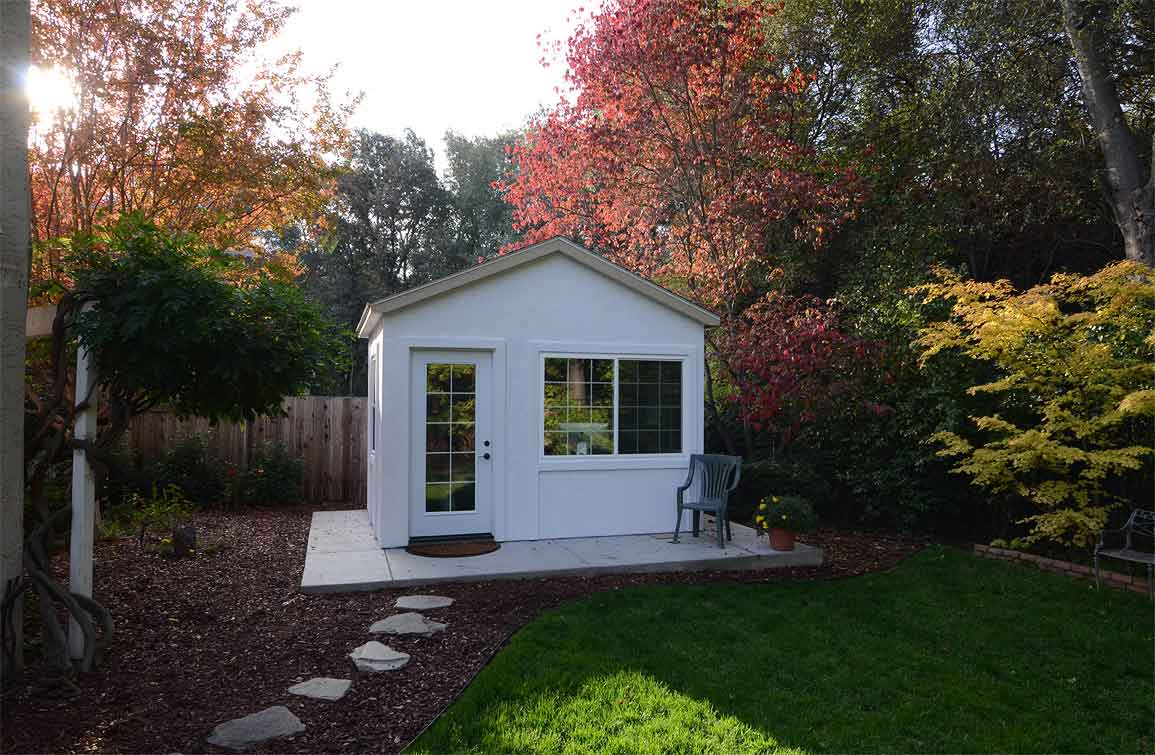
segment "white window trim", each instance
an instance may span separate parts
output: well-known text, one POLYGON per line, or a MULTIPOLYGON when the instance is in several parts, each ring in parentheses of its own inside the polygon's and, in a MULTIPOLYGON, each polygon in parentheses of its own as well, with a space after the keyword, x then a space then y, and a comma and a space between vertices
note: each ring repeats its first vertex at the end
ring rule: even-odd
POLYGON ((577 346, 569 349, 539 350, 536 381, 538 398, 537 427, 537 443, 539 467, 544 470, 601 467, 626 468, 684 468, 686 464, 688 439, 686 434, 687 424, 686 404, 688 391, 687 370, 691 355, 687 352, 669 353, 638 349, 627 352, 601 350, 596 352, 577 346), (560 455, 548 455, 544 454, 545 428, 545 362, 547 358, 570 359, 574 358, 614 360, 613 399, 613 454, 560 455), (619 364, 620 360, 659 361, 679 362, 681 366, 682 376, 679 415, 679 434, 682 449, 677 452, 642 454, 620 454, 618 436, 619 364))

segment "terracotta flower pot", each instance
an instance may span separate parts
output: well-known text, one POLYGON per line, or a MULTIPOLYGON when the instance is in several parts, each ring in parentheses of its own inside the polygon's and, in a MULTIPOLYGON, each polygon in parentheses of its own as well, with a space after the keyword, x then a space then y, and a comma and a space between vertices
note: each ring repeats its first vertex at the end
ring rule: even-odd
POLYGON ((792 551, 795 547, 795 531, 777 528, 769 528, 769 535, 770 544, 773 549, 779 551, 792 551))

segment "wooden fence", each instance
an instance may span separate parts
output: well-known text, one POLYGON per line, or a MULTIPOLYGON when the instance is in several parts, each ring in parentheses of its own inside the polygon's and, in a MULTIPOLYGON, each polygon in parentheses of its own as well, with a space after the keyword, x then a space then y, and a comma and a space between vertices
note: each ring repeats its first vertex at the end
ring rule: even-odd
POLYGON ((346 502, 355 507, 364 506, 366 499, 365 481, 366 399, 355 397, 288 397, 284 402, 285 416, 260 418, 252 422, 212 424, 201 418, 181 419, 163 412, 150 412, 134 418, 128 433, 128 444, 146 459, 156 457, 182 438, 197 434, 206 438, 211 452, 230 463, 245 469, 254 451, 266 442, 283 441, 291 453, 304 461, 303 497, 306 502, 346 502))

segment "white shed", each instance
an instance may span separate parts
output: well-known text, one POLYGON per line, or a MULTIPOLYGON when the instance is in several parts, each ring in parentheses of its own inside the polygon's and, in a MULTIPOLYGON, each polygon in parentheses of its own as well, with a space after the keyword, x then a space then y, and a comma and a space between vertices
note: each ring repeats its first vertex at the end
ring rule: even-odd
POLYGON ((405 546, 413 539, 490 534, 499 541, 669 532, 674 528, 674 490, 686 476, 689 454, 703 452, 704 330, 718 324, 718 316, 560 237, 492 260, 427 285, 366 305, 357 333, 369 341, 367 506, 371 523, 381 547, 405 546))

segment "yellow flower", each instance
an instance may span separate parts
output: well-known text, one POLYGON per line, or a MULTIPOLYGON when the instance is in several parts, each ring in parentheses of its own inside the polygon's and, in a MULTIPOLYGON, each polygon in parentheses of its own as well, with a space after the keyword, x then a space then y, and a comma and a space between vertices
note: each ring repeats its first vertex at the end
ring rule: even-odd
POLYGON ((762 523, 765 521, 763 516, 762 515, 758 515, 757 517, 756 515, 756 522, 758 523, 762 523))
POLYGON ((782 516, 782 520, 786 521, 787 517, 784 513, 782 516))
POLYGON ((773 495, 772 500, 774 503, 778 503, 779 501, 779 497, 773 495))

